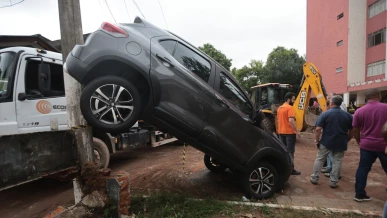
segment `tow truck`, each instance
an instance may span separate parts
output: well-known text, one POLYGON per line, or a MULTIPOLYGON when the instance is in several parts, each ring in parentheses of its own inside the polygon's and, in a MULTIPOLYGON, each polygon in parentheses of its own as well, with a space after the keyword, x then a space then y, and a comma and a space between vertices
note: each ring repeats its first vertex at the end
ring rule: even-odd
MULTIPOLYGON (((0 191, 17 185, 44 177, 52 177, 64 180, 70 172, 76 171, 77 161, 76 145, 72 133, 67 124, 66 100, 62 62, 62 54, 34 48, 24 47, 11 47, 0 50, 0 191)), ((109 166, 110 155, 122 150, 132 149, 145 145, 158 146, 176 141, 176 138, 142 121, 138 121, 130 130, 118 135, 112 135, 93 128, 93 145, 95 160, 105 168, 109 166)))

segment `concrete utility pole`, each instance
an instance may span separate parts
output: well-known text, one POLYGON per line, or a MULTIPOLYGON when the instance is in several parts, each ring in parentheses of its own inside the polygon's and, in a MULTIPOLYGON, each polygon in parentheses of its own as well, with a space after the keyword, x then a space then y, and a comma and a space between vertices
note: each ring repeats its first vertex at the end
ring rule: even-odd
MULTIPOLYGON (((83 117, 79 105, 82 86, 78 82, 65 72, 64 73, 65 88, 66 94, 67 104, 68 124, 73 130, 76 140, 78 156, 80 161, 81 167, 88 162, 93 162, 93 149, 92 142, 93 144, 91 127, 82 128, 88 124, 83 117)), ((80 7, 80 0, 58 0, 61 35, 61 41, 63 60, 64 63, 68 55, 76 44, 84 44, 80 7)), ((79 180, 75 179, 74 182, 74 191, 76 204, 78 203, 83 195, 80 189, 80 185, 79 180)))

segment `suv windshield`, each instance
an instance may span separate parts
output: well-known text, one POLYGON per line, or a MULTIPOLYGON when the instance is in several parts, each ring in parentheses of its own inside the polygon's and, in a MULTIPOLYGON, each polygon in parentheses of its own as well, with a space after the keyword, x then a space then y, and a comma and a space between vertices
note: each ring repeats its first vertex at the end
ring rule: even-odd
POLYGON ((11 69, 12 67, 12 63, 13 63, 15 58, 15 54, 11 53, 0 53, 0 97, 5 95, 7 93, 8 87, 8 82, 9 82, 12 75, 11 69))

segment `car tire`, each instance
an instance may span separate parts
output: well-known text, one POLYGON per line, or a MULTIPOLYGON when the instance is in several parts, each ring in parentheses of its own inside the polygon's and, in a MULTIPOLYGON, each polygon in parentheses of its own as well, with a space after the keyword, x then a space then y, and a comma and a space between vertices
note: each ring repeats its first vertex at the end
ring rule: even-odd
POLYGON ((93 137, 93 144, 94 158, 94 162, 96 162, 100 164, 103 168, 107 168, 109 164, 110 160, 110 153, 108 148, 106 144, 101 140, 97 138, 93 137))
POLYGON ((86 121, 92 126, 96 128, 109 133, 118 134, 124 132, 132 127, 138 120, 141 110, 141 99, 138 91, 133 84, 123 78, 115 76, 104 77, 100 77, 88 83, 81 94, 80 105, 81 111, 86 121))
POLYGON ((264 117, 266 118, 262 120, 260 124, 262 129, 272 132, 275 132, 275 125, 270 118, 266 117, 264 117))
POLYGON ((204 163, 208 170, 215 173, 220 173, 224 172, 227 168, 228 167, 221 163, 220 163, 212 158, 212 157, 206 154, 204 156, 204 163))
POLYGON ((242 175, 242 185, 245 192, 246 197, 255 199, 260 200, 270 198, 275 192, 279 186, 279 176, 277 171, 275 167, 271 164, 267 162, 261 162, 254 167, 249 173, 242 175), (262 182, 262 176, 264 180, 262 182))

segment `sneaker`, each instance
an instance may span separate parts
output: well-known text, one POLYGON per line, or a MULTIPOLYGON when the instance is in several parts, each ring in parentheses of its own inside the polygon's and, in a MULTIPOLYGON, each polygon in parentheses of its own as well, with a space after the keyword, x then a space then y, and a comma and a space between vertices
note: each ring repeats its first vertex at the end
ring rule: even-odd
POLYGON ((363 197, 356 195, 354 198, 355 201, 360 202, 366 201, 370 201, 372 199, 370 197, 366 195, 367 196, 361 196, 363 197))
POLYGON ((293 169, 291 173, 291 175, 301 175, 301 172, 298 171, 293 169))
POLYGON ((317 185, 318 183, 318 179, 312 178, 311 177, 310 181, 312 184, 317 185))
MULTIPOLYGON (((324 174, 326 177, 330 177, 330 173, 324 173, 324 174)), ((342 177, 340 176, 338 177, 339 181, 342 177)))
POLYGON ((332 171, 329 169, 322 169, 321 172, 324 173, 330 173, 332 171))
POLYGON ((334 189, 338 187, 338 184, 336 183, 330 183, 330 187, 334 189))

